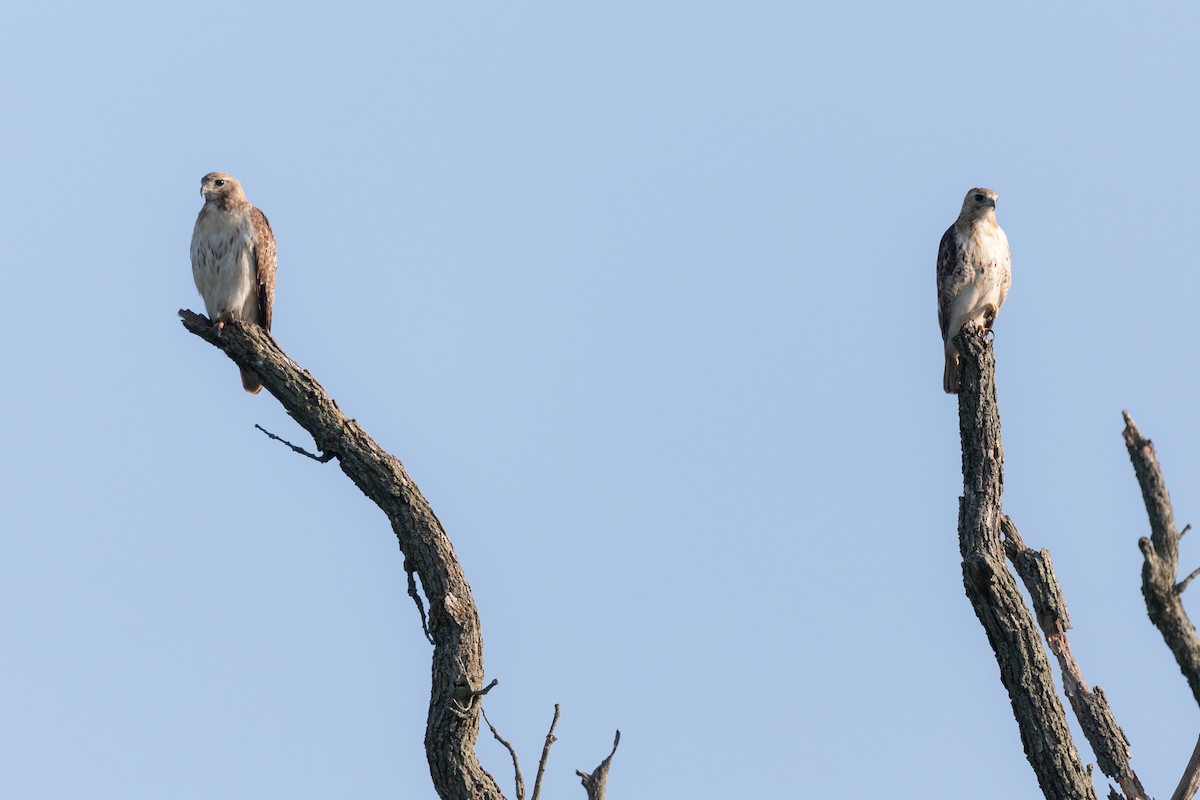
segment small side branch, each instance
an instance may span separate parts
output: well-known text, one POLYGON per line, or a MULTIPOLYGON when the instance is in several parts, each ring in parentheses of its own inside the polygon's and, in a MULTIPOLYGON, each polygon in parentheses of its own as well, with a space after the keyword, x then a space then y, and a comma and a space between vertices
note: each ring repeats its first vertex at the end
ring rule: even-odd
POLYGON ((1012 520, 1004 514, 1001 524, 1006 554, 1030 594, 1036 617, 1050 648, 1060 665, 1065 693, 1104 774, 1118 783, 1129 800, 1148 800, 1145 790, 1129 762, 1131 754, 1129 741, 1117 723, 1104 693, 1099 685, 1090 691, 1071 649, 1066 632, 1070 627, 1065 598, 1055 574, 1048 550, 1035 551, 1027 547, 1012 520))
POLYGON ((418 609, 421 620, 423 633, 430 644, 435 644, 434 640, 430 632, 425 609, 423 601, 417 588, 415 575, 416 571, 415 565, 405 556, 404 563, 404 568, 407 575, 407 593, 412 598, 418 609))
POLYGON ((531 800, 540 800, 541 787, 552 745, 556 742, 556 738, 554 734, 560 713, 560 704, 555 704, 553 718, 546 736, 543 749, 536 774, 533 794, 531 800))
POLYGON ((255 427, 266 435, 271 439, 278 441, 288 446, 296 453, 303 455, 320 463, 327 463, 337 456, 335 453, 327 453, 320 456, 313 454, 283 438, 268 431, 256 423, 255 427))
MULTIPOLYGON (((506 740, 501 736, 495 726, 491 723, 486 714, 486 712, 481 706, 481 712, 484 720, 488 726, 495 739, 508 750, 512 760, 515 776, 515 791, 517 800, 524 800, 525 790, 523 778, 515 748, 506 740)), ((537 792, 536 786, 534 797, 536 800, 537 792)))
POLYGON ((1182 594, 1190 584, 1200 573, 1200 568, 1195 569, 1184 580, 1175 585, 1175 590, 1176 594, 1182 594))
POLYGON ((1175 658, 1192 691, 1194 699, 1200 705, 1200 639, 1181 602, 1180 594, 1196 573, 1177 584, 1179 539, 1183 534, 1176 530, 1173 509, 1163 474, 1152 442, 1142 436, 1129 412, 1125 410, 1123 435, 1148 513, 1151 535, 1140 539, 1138 544, 1144 558, 1142 573, 1142 590, 1150 620, 1157 627, 1175 658))
POLYGON ((610 753, 589 776, 580 770, 575 771, 580 778, 589 800, 605 800, 606 786, 607 777, 613 756, 614 756, 620 740, 620 732, 618 728, 615 735, 613 747, 610 753))

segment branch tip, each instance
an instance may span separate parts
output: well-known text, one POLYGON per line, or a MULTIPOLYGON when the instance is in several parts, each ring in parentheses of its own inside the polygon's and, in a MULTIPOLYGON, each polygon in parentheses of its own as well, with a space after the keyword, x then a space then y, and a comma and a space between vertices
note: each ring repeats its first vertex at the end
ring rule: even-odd
POLYGON ((554 714, 546 736, 535 779, 534 791, 531 800, 539 800, 541 792, 542 782, 546 769, 551 747, 557 740, 554 733, 560 714, 560 705, 556 703, 554 707, 554 714))
POLYGON ((311 453, 300 447, 295 445, 279 436, 272 433, 256 423, 255 428, 266 434, 269 438, 280 442, 286 445, 297 453, 303 455, 320 463, 327 463, 336 457, 336 453, 332 452, 326 453, 320 456, 311 453))
POLYGON ((1200 574, 1200 568, 1197 568, 1190 573, 1186 578, 1175 585, 1174 590, 1177 595, 1182 594, 1193 580, 1200 574))
POLYGON ((500 735, 496 727, 491 723, 486 714, 486 712, 481 706, 480 710, 483 717, 495 739, 508 750, 512 760, 515 776, 515 791, 517 800, 524 800, 524 783, 522 774, 519 766, 518 757, 515 748, 506 740, 500 735))

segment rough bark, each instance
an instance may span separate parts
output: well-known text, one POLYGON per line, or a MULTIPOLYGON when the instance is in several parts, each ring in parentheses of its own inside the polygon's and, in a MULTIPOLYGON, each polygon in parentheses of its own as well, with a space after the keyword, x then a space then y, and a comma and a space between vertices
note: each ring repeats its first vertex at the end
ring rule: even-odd
POLYGON ((398 459, 381 449, 354 420, 347 418, 312 376, 289 359, 270 335, 255 325, 230 324, 219 334, 203 316, 181 310, 184 328, 225 352, 236 364, 259 375, 265 387, 310 435, 324 456, 335 457, 344 473, 387 515, 404 556, 405 568, 416 571, 428 601, 428 634, 433 641, 432 682, 425 741, 427 757, 435 790, 442 800, 499 800, 504 797, 492 776, 480 765, 474 748, 479 731, 479 697, 483 690, 483 646, 479 618, 471 591, 451 543, 429 505, 398 459))
POLYGON ((959 506, 959 537, 965 590, 995 652, 1003 684, 1008 692, 1025 751, 1045 797, 1051 800, 1078 800, 1096 797, 1094 787, 1073 743, 1062 705, 1055 690, 1050 665, 1029 611, 1007 566, 1001 538, 1003 475, 1003 455, 995 387, 995 368, 992 347, 983 331, 968 325, 957 338, 963 355, 963 373, 959 396, 959 412, 964 490, 959 506))
POLYGON ((1065 599, 1053 568, 1049 550, 1035 551, 1027 547, 1012 520, 1005 515, 1000 519, 1006 553, 1030 595, 1036 617, 1048 644, 1060 665, 1065 693, 1104 774, 1118 783, 1129 800, 1148 800, 1145 791, 1130 763, 1131 752, 1128 739, 1116 721, 1103 690, 1098 685, 1090 691, 1071 649, 1066 631, 1071 627, 1065 599))
POLYGON ((580 770, 576 770, 576 774, 580 777, 581 782, 587 793, 588 800, 604 800, 606 792, 606 782, 610 766, 620 741, 620 731, 617 729, 611 753, 589 774, 585 773, 580 770))
POLYGON ((1182 604, 1181 594, 1196 573, 1177 584, 1179 542, 1184 532, 1177 531, 1171 501, 1152 441, 1142 436, 1130 414, 1126 410, 1123 414, 1126 423, 1123 434, 1149 517, 1151 536, 1140 538, 1138 543, 1144 558, 1142 573, 1142 590, 1150 620, 1159 630, 1185 677, 1196 701, 1200 705, 1200 640, 1182 604))

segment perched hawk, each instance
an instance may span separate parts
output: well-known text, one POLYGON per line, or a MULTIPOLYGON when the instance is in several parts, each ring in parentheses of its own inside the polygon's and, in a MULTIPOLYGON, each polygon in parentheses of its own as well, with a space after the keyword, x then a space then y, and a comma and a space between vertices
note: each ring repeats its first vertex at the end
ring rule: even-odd
MULTIPOLYGON (((205 201, 196 221, 190 249, 193 275, 211 321, 220 329, 230 318, 255 323, 270 331, 276 271, 276 244, 266 216, 260 210, 249 203, 238 180, 226 173, 212 172, 201 178, 201 194, 205 201)), ((257 394, 263 385, 253 373, 241 369, 241 378, 246 391, 257 394)))
POLYGON ((973 322, 990 331, 1000 307, 1005 301, 1011 282, 1010 252, 1006 236, 995 220, 996 193, 986 188, 973 188, 966 194, 959 217, 946 231, 940 242, 937 263, 937 284, 939 324, 944 342, 945 360, 943 387, 946 393, 957 394, 961 375, 960 354, 952 341, 966 322, 973 322))

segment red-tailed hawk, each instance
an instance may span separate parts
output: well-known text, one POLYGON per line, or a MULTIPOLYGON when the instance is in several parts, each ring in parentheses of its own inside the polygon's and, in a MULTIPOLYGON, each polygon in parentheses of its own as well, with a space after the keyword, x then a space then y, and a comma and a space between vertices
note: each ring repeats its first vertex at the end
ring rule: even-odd
POLYGON ((937 263, 938 317, 944 344, 945 361, 943 386, 946 393, 957 394, 961 376, 960 354, 953 341, 965 323, 972 322, 990 331, 1000 307, 1005 301, 1011 282, 1011 263, 1007 237, 995 220, 996 193, 986 188, 973 188, 966 194, 958 220, 947 229, 940 242, 937 263))
MULTIPOLYGON (((255 323, 269 331, 271 327, 276 271, 276 245, 269 223, 263 212, 249 203, 238 180, 226 173, 212 172, 201 179, 201 194, 205 201, 196 221, 190 249, 194 280, 204 301, 209 319, 220 329, 230 318, 255 323)), ((241 375, 243 386, 250 393, 258 393, 263 387, 257 376, 243 369, 241 375)))

